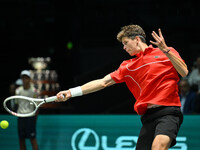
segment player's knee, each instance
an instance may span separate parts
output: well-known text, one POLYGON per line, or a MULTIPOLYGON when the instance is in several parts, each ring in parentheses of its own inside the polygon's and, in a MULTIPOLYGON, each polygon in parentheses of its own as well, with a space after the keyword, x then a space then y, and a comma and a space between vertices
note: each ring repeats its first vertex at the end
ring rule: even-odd
POLYGON ((162 136, 156 136, 156 137, 153 142, 152 146, 152 150, 168 150, 169 146, 170 146, 171 140, 168 136, 160 135, 162 136))
POLYGON ((152 145, 152 149, 150 150, 167 150, 168 148, 166 144, 164 143, 156 143, 158 144, 154 143, 152 145))

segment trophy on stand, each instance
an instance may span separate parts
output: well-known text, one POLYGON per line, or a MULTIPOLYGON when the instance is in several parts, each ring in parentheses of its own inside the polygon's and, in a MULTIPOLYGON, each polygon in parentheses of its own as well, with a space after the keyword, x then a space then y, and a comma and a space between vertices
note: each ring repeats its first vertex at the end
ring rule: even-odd
MULTIPOLYGON (((33 83, 35 87, 38 91, 39 93, 39 97, 41 98, 45 98, 50 96, 54 96, 59 90, 59 83, 57 83, 57 74, 55 70, 48 70, 48 67, 51 61, 51 58, 49 57, 43 58, 45 57, 38 57, 36 58, 32 57, 28 59, 29 64, 34 68, 34 70, 30 70, 31 74, 31 78, 33 83), (55 86, 56 85, 58 86, 55 86)), ((47 105, 51 105, 49 104, 44 104, 47 105)))
POLYGON ((33 58, 34 57, 30 58, 29 57, 28 63, 29 61, 29 65, 30 63, 35 70, 32 72, 32 79, 35 80, 41 80, 42 76, 43 69, 44 70, 45 70, 50 62, 51 61, 50 57, 45 58, 41 57, 33 58))
POLYGON ((45 58, 41 57, 34 58, 33 57, 29 58, 28 62, 29 60, 29 64, 31 64, 33 68, 37 70, 38 71, 40 71, 47 68, 48 64, 51 62, 51 58, 49 57, 45 58))

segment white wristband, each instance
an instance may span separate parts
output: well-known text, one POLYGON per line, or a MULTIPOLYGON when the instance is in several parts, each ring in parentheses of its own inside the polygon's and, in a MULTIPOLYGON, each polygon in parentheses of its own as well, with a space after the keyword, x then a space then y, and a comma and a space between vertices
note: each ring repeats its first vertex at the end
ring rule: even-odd
POLYGON ((83 95, 82 90, 80 86, 73 88, 71 88, 69 89, 71 93, 72 98, 73 97, 82 96, 83 95))

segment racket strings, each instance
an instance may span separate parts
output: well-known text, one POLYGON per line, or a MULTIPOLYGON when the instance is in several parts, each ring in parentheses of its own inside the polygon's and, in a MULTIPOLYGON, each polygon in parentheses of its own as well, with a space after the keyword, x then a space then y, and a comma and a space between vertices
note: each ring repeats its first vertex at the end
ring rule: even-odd
POLYGON ((30 116, 33 116, 34 114, 35 109, 36 111, 37 105, 38 104, 41 102, 36 102, 24 99, 17 98, 19 99, 11 99, 7 101, 6 100, 5 106, 8 110, 8 112, 16 116, 26 115, 30 114, 30 116))

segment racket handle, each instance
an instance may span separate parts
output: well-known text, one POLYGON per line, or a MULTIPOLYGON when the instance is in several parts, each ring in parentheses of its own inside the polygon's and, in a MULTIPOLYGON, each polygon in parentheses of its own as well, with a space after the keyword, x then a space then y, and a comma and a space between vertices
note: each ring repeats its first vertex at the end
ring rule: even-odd
MULTIPOLYGON (((57 98, 57 96, 51 96, 53 97, 49 97, 43 100, 46 102, 46 103, 55 101, 57 98)), ((65 96, 63 93, 62 97, 63 95, 63 100, 65 96)))
POLYGON ((49 97, 45 99, 44 98, 45 103, 52 102, 56 100, 57 98, 57 96, 51 96, 53 97, 49 97))

